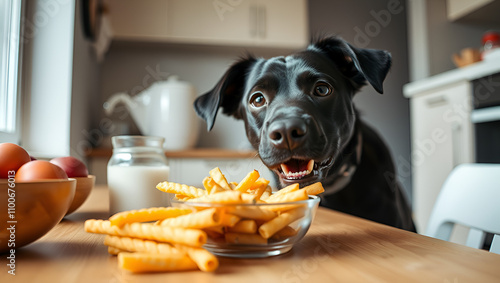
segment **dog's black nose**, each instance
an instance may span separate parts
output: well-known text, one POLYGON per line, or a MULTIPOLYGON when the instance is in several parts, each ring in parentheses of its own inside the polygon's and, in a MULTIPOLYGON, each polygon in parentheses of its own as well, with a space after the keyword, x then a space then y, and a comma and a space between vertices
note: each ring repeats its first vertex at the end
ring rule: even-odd
POLYGON ((286 119, 275 121, 269 126, 268 130, 270 139, 272 144, 277 148, 287 148, 292 150, 298 147, 303 144, 306 138, 307 132, 307 127, 306 122, 298 118, 289 118, 286 119))

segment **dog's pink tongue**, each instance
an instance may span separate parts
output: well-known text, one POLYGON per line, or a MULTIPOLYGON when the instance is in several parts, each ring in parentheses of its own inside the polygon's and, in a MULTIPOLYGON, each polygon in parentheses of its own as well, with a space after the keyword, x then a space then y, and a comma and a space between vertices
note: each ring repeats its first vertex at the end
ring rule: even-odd
POLYGON ((301 178, 311 173, 313 169, 314 164, 314 160, 308 160, 310 161, 304 160, 293 159, 285 163, 281 164, 281 168, 284 174, 287 178, 292 178, 294 179, 301 178))

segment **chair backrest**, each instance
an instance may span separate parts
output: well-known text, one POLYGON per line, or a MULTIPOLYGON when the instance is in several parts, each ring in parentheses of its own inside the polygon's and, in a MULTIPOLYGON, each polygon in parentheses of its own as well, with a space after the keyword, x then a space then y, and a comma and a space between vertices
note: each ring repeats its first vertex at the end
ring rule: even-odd
POLYGON ((500 254, 500 164, 461 164, 452 171, 444 183, 440 193, 437 199, 428 224, 426 235, 443 240, 449 240, 454 225, 459 224, 470 228, 466 245, 471 247, 478 248, 482 246, 486 232, 495 234, 489 251, 500 254))

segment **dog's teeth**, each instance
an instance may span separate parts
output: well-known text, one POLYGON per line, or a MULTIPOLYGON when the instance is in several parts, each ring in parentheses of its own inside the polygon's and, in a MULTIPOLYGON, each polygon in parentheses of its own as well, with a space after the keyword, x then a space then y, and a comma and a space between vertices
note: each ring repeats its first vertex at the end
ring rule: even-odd
POLYGON ((313 171, 314 165, 314 160, 310 160, 307 165, 307 167, 305 170, 298 172, 291 172, 289 168, 286 164, 280 164, 280 166, 284 176, 288 179, 300 179, 308 175, 313 171))
POLYGON ((286 174, 284 170, 285 176, 289 179, 299 179, 305 176, 306 176, 312 172, 308 170, 302 170, 304 171, 296 172, 289 172, 289 170, 286 174))
POLYGON ((314 160, 311 159, 308 163, 307 166, 307 171, 312 172, 314 167, 314 160))
POLYGON ((285 164, 281 164, 281 168, 284 174, 287 176, 291 173, 290 172, 288 168, 285 164))

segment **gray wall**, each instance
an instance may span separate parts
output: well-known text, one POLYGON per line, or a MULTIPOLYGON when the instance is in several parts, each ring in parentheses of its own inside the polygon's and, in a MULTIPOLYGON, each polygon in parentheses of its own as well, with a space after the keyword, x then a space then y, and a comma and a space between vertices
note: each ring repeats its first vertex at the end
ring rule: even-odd
MULTIPOLYGON (((150 43, 138 43, 121 42, 113 43, 105 60, 102 64, 101 89, 100 87, 101 98, 94 103, 94 126, 106 118, 102 110, 103 103, 113 94, 119 92, 125 92, 135 96, 156 81, 165 79, 170 75, 178 75, 181 80, 186 81, 194 85, 199 94, 209 91, 217 82, 232 63, 247 52, 246 48, 203 46, 195 46, 172 44, 150 43)), ((215 125, 211 132, 207 132, 205 123, 201 121, 199 137, 197 147, 203 147, 237 149, 249 149, 250 145, 247 140, 242 122, 221 114, 217 118, 215 125)), ((112 134, 128 133, 135 134, 140 133, 132 119, 123 108, 115 110, 115 114, 111 118, 118 127, 112 134)), ((283 52, 278 50, 262 50, 253 52, 257 55, 265 57, 277 56, 283 52)))
POLYGON ((389 0, 368 0, 334 1, 310 0, 309 9, 310 28, 312 35, 326 33, 335 33, 357 46, 362 47, 388 50, 392 54, 393 64, 384 84, 384 95, 379 95, 371 86, 366 86, 356 95, 355 102, 362 115, 363 120, 370 124, 383 136, 389 147, 398 168, 398 178, 408 192, 408 197, 411 197, 410 138, 409 101, 402 96, 402 87, 409 79, 407 41, 407 30, 405 1, 389 0))
POLYGON ((100 97, 99 92, 99 83, 100 67, 95 55, 95 52, 92 46, 92 42, 85 37, 83 30, 81 5, 75 5, 75 16, 74 37, 72 87, 71 112, 71 127, 70 138, 71 150, 70 154, 84 161, 86 152, 92 147, 88 140, 92 140, 90 128, 92 115, 89 114, 95 106, 94 101, 100 97))
MULTIPOLYGON (((383 0, 371 1, 365 0, 347 1, 309 0, 309 14, 311 35, 336 33, 352 43, 360 43, 368 48, 388 49, 392 54, 394 65, 384 85, 385 92, 382 96, 367 86, 355 99, 364 119, 384 136, 399 167, 399 178, 406 189, 410 190, 410 173, 409 169, 410 141, 408 102, 402 95, 401 88, 408 80, 406 26, 404 3, 395 2, 402 11, 397 14, 392 14, 382 22, 383 26, 377 22, 372 13, 383 11, 388 11, 387 4, 395 1, 383 0), (357 28, 364 30, 368 26, 372 28, 367 41, 362 41, 360 36, 356 37, 357 28)), ((152 77, 163 78, 168 73, 179 75, 181 79, 191 82, 197 89, 200 94, 211 89, 232 62, 245 53, 245 48, 236 48, 156 44, 114 43, 101 67, 100 99, 93 100, 93 127, 98 128, 99 122, 105 119, 101 106, 113 93, 124 91, 135 94, 152 83, 152 77)), ((206 132, 205 123, 200 130, 199 147, 213 147, 237 149, 249 148, 241 122, 219 114, 214 128, 211 133, 206 132)), ((133 134, 138 132, 131 119, 124 111, 118 111, 112 118, 116 123, 133 126, 116 127, 116 131, 125 131, 133 134)), ((254 54, 267 58, 273 56, 286 54, 291 51, 275 50, 254 50, 254 54)))

